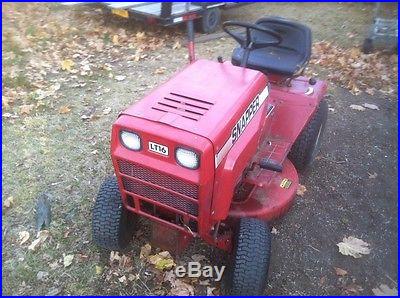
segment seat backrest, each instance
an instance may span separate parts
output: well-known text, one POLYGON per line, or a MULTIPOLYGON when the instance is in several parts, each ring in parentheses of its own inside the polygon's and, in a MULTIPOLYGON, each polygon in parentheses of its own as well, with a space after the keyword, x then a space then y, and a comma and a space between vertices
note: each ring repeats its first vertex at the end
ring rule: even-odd
POLYGON ((303 63, 307 62, 310 58, 311 55, 312 39, 311 29, 304 25, 297 22, 279 17, 265 17, 260 19, 255 23, 258 25, 263 25, 276 31, 282 36, 282 42, 275 47, 280 47, 296 51, 299 54, 303 57, 302 61, 303 63))

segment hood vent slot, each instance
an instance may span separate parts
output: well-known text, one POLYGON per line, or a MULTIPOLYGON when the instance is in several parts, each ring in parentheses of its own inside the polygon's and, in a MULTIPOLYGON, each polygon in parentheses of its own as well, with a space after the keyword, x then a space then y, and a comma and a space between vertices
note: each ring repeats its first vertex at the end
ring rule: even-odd
POLYGON ((197 121, 215 104, 213 102, 198 99, 174 93, 170 93, 169 95, 158 101, 152 109, 160 111, 173 113, 192 120, 197 121))

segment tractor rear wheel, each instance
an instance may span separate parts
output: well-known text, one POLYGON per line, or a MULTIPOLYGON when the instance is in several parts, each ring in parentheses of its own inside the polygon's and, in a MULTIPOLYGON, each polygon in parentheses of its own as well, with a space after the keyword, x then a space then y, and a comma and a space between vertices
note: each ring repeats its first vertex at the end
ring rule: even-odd
POLYGON ((320 147, 327 119, 328 111, 328 106, 326 101, 322 101, 319 105, 313 117, 306 126, 296 140, 291 149, 288 155, 289 158, 293 163, 298 171, 303 171, 309 166, 310 166, 319 152, 320 147))
POLYGON ((224 277, 224 292, 229 295, 240 296, 247 296, 262 295, 266 285, 267 278, 270 260, 271 248, 271 234, 268 225, 263 221, 253 218, 242 218, 239 223, 237 232, 234 238, 233 249, 230 264, 224 277))
POLYGON ((133 236, 133 224, 134 218, 133 214, 124 208, 118 186, 117 179, 115 176, 110 176, 105 179, 101 185, 94 205, 92 219, 92 235, 94 243, 103 249, 120 251, 127 247, 133 236))

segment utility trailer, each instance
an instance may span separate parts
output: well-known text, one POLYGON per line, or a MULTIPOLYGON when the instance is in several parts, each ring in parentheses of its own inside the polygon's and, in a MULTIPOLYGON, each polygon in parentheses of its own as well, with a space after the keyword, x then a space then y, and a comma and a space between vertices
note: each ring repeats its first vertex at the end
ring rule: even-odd
MULTIPOLYGON (((157 24, 163 26, 169 26, 179 24, 191 19, 195 21, 196 29, 204 33, 211 33, 217 30, 221 20, 221 10, 223 10, 247 4, 242 2, 99 2, 104 12, 109 16, 113 15, 127 19, 134 19, 149 24, 157 24)), ((87 4, 83 2, 67 2, 66 5, 87 4)))

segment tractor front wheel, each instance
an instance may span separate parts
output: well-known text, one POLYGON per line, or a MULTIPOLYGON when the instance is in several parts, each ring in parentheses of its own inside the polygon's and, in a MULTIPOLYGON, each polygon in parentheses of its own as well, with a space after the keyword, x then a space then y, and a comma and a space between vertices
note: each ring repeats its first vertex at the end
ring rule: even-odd
POLYGON ((239 224, 238 229, 234 237, 233 250, 231 257, 230 265, 227 269, 224 282, 224 292, 229 295, 240 296, 249 296, 262 295, 266 285, 267 278, 270 260, 271 248, 271 235, 270 230, 267 224, 260 220, 252 218, 241 218, 239 224))
POLYGON ((328 105, 326 101, 322 101, 319 105, 313 117, 303 130, 296 140, 291 149, 288 155, 289 158, 293 163, 298 171, 304 171, 307 167, 311 165, 319 151, 327 119, 328 111, 328 105))
POLYGON ((133 229, 134 219, 133 214, 124 208, 118 186, 117 179, 114 175, 104 180, 100 187, 93 210, 92 221, 92 235, 94 243, 102 249, 120 251, 126 248, 133 236, 133 229))

